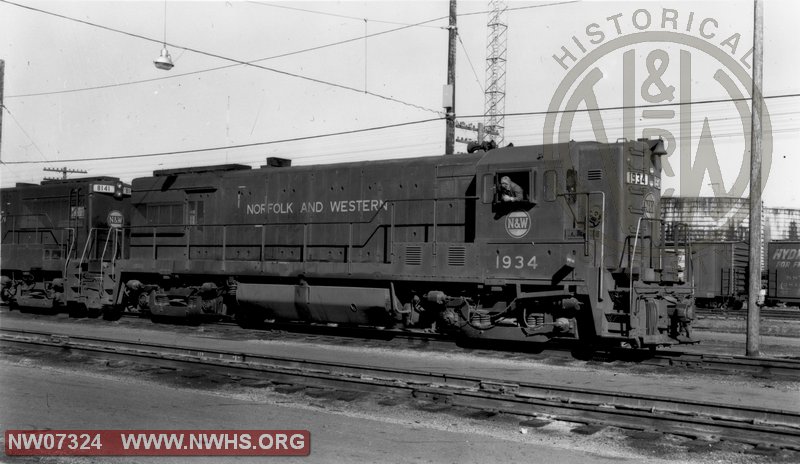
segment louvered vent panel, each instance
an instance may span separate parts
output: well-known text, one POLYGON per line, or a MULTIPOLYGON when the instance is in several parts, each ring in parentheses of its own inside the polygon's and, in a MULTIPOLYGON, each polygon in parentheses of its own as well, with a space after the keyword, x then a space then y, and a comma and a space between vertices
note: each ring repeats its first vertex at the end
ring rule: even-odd
POLYGON ((602 170, 598 169, 593 169, 595 170, 589 170, 587 173, 587 179, 593 181, 602 180, 603 176, 602 170))
POLYGON ((422 265, 422 247, 418 246, 407 246, 405 256, 405 265, 422 265))
POLYGON ((464 266, 466 263, 466 251, 465 247, 461 246, 453 246, 449 248, 448 255, 448 265, 453 266, 464 266))

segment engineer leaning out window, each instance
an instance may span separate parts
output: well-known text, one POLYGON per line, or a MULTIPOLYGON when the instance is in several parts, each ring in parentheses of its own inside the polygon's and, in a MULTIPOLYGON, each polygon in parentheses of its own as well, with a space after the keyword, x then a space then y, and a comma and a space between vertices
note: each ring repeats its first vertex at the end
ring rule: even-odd
POLYGON ((524 197, 523 189, 517 184, 512 181, 508 176, 501 177, 500 190, 500 196, 501 200, 505 202, 522 201, 524 197))

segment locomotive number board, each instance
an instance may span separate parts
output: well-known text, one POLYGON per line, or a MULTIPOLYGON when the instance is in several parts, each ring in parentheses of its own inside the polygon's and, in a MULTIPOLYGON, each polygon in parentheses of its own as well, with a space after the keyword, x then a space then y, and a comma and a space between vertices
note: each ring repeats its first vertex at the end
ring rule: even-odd
POLYGON ((629 171, 627 173, 626 180, 628 184, 647 186, 658 188, 660 188, 660 178, 653 176, 649 176, 648 174, 641 172, 629 171))

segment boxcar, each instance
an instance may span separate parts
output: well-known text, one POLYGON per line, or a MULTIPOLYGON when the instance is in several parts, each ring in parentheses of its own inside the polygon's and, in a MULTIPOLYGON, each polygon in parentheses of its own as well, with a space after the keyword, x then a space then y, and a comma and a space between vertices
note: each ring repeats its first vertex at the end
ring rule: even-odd
POLYGON ((800 241, 773 241, 768 243, 767 296, 767 304, 781 303, 800 304, 800 241))
POLYGON ((744 242, 730 242, 692 242, 692 255, 690 273, 692 282, 695 287, 695 298, 697 306, 710 307, 728 307, 740 310, 747 294, 748 245, 744 242))

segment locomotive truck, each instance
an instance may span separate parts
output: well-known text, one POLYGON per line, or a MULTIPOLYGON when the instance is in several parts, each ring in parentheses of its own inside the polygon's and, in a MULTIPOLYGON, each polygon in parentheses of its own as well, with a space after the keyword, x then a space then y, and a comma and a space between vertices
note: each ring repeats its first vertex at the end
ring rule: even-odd
POLYGON ((286 160, 271 158, 259 170, 238 164, 154 171, 153 176, 133 180, 126 252, 113 262, 118 286, 109 313, 127 311, 149 314, 154 318, 177 317, 194 319, 232 317, 245 326, 276 321, 396 328, 428 328, 472 338, 524 341, 575 339, 589 343, 651 347, 692 341, 689 328, 694 308, 692 288, 684 282, 673 251, 660 243, 660 157, 666 154, 661 140, 637 140, 612 143, 576 142, 542 146, 506 147, 460 155, 294 167, 286 160), (523 193, 510 202, 500 194, 500 182, 507 176, 523 193))

